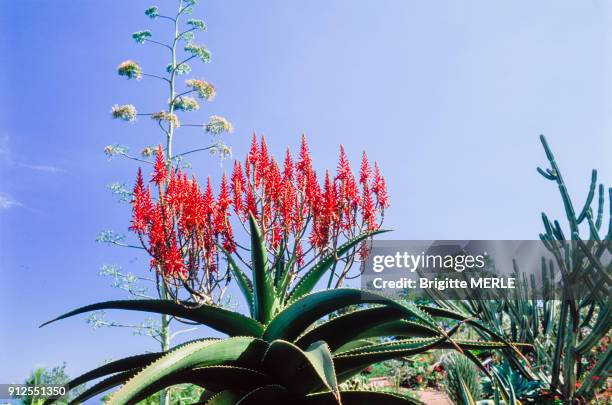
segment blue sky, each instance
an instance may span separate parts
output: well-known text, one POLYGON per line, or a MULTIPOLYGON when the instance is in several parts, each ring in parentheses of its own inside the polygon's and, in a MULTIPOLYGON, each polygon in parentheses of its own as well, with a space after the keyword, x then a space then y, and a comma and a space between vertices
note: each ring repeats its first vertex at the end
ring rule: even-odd
MULTIPOLYGON (((325 0, 295 1, 201 0, 195 16, 203 18, 210 29, 199 38, 213 51, 213 63, 195 68, 196 75, 214 82, 219 96, 198 115, 202 121, 211 113, 227 116, 237 130, 225 139, 242 159, 253 130, 266 134, 271 149, 279 155, 287 145, 297 148, 301 132, 307 133, 317 168, 334 167, 339 144, 344 144, 355 168, 363 148, 382 165, 393 202, 386 219, 395 239, 535 239, 540 231, 539 214, 544 209, 556 217, 563 215, 556 187, 536 174, 535 167, 546 163, 537 135, 545 133, 556 153, 572 194, 582 204, 592 167, 599 168, 603 182, 612 178, 612 65, 611 4, 601 1, 507 1, 325 0)), ((131 102, 141 107, 166 100, 158 82, 126 82, 115 75, 115 68, 123 59, 137 59, 145 68, 165 66, 160 49, 133 44, 129 36, 134 30, 163 27, 164 21, 151 22, 142 14, 149 1, 57 0, 30 0, 0 4, 0 255, 0 359, 0 382, 20 381, 34 366, 66 363, 72 376, 98 365, 100 360, 157 349, 152 341, 123 330, 91 330, 80 317, 38 330, 40 323, 71 308, 98 300, 124 297, 97 274, 100 265, 115 263, 134 273, 146 274, 147 260, 133 252, 99 245, 93 241, 100 230, 126 231, 130 209, 110 194, 105 186, 114 181, 132 182, 136 167, 132 162, 107 160, 101 151, 106 144, 121 143, 138 148, 160 141, 154 123, 142 119, 135 126, 110 120, 110 105, 131 102)), ((227 166, 203 155, 191 161, 201 178, 209 173, 215 179, 227 166)), ((209 144, 209 140, 201 131, 183 132, 177 146, 209 144)), ((161 9, 174 5, 174 0, 156 0, 161 9)), ((140 319, 120 314, 112 319, 140 319)))

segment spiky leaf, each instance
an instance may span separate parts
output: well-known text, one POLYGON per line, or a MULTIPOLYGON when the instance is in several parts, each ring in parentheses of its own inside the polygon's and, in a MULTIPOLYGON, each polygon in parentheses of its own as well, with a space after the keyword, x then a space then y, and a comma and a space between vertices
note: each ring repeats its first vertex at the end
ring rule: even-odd
POLYGON ((229 311, 219 307, 208 305, 204 305, 196 307, 189 303, 184 303, 180 304, 170 300, 143 299, 141 300, 123 300, 102 302, 82 307, 69 312, 42 324, 41 327, 56 321, 80 314, 92 311, 110 309, 120 309, 149 312, 170 315, 196 322, 210 327, 220 332, 233 336, 251 336, 258 337, 262 335, 263 327, 260 323, 237 312, 229 311))

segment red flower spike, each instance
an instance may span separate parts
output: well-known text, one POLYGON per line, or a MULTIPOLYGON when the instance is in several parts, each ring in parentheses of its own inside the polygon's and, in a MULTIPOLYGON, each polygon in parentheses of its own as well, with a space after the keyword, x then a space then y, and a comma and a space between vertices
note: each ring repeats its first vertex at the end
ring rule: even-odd
POLYGON ((262 136, 260 144, 259 153, 256 163, 255 181, 255 185, 259 186, 262 179, 265 179, 270 167, 270 160, 269 156, 266 142, 264 137, 262 136))
POLYGON ((174 234, 171 240, 170 247, 164 253, 162 259, 162 265, 165 271, 165 275, 174 277, 181 276, 185 276, 185 268, 182 255, 177 245, 176 236, 175 238, 174 234))
POLYGON ((283 175, 283 179, 288 181, 291 182, 294 178, 294 166, 291 154, 289 147, 286 151, 284 164, 283 175))
POLYGON ((343 181, 345 180, 350 173, 351 172, 350 165, 346 157, 346 156, 343 144, 340 147, 340 154, 338 166, 336 179, 343 181))
POLYGON ((223 174, 220 190, 219 196, 217 202, 219 210, 223 212, 227 212, 228 207, 232 204, 232 200, 230 196, 227 182, 227 178, 225 174, 223 174))
POLYGON ((372 186, 372 192, 376 195, 379 206, 383 209, 389 207, 389 201, 387 193, 386 183, 385 179, 381 176, 378 165, 375 161, 374 172, 374 178, 372 186))
POLYGON ((233 200, 234 208, 236 212, 241 212, 243 208, 242 203, 242 195, 246 181, 243 173, 241 164, 239 161, 235 161, 232 176, 232 183, 231 187, 233 195, 233 200))
POLYGON ((143 179, 142 172, 141 168, 138 168, 137 174, 137 178, 133 191, 134 195, 136 195, 144 192, 144 184, 143 179))
POLYGON ((360 171, 360 182, 363 186, 364 185, 368 183, 371 176, 371 171, 367 157, 366 153, 364 150, 362 156, 362 161, 360 171))
POLYGON ((372 230, 376 228, 375 223, 375 209, 373 201, 371 192, 369 188, 366 183, 363 188, 363 193, 362 198, 361 209, 363 221, 366 226, 367 230, 372 230))
POLYGON ((152 181, 158 185, 158 186, 166 180, 168 175, 166 164, 162 147, 159 145, 157 150, 156 159, 154 166, 154 173, 153 171, 152 181))
POLYGON ((296 166, 297 172, 298 188, 303 190, 306 185, 312 172, 312 162, 305 135, 302 135, 302 139, 301 144, 299 158, 296 166))
MULTIPOLYGON (((161 193, 158 203, 151 201, 151 189, 145 187, 140 170, 137 176, 132 203, 133 214, 130 229, 140 236, 144 246, 152 257, 151 264, 165 277, 203 281, 202 270, 213 277, 218 267, 219 256, 216 251, 219 244, 230 253, 237 249, 229 216, 235 214, 243 223, 250 211, 255 215, 271 252, 279 249, 283 240, 287 241, 284 254, 296 254, 296 266, 303 266, 306 259, 303 248, 304 238, 310 245, 306 251, 323 251, 356 233, 377 228, 389 201, 385 181, 377 165, 371 168, 364 152, 358 180, 351 169, 345 150, 341 146, 336 174, 326 173, 322 180, 314 170, 306 138, 302 137, 299 155, 294 161, 290 151, 286 151, 282 165, 269 155, 265 138, 258 139, 255 134, 244 163, 235 162, 231 177, 224 175, 216 192, 208 180, 203 192, 194 176, 191 180, 182 170, 167 168, 162 148, 158 147, 152 178, 161 193)), ((362 244, 359 254, 364 255, 366 245, 362 244)))

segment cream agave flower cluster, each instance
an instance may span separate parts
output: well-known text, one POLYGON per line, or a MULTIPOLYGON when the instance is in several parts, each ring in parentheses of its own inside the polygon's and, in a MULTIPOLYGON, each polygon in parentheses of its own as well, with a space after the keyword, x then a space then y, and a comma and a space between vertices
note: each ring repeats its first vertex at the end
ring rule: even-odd
MULTIPOLYGON (((192 67, 188 64, 198 60, 203 63, 210 63, 212 54, 207 47, 196 42, 195 34, 207 30, 205 22, 192 16, 195 0, 183 0, 184 8, 176 15, 164 15, 163 10, 156 6, 148 7, 144 13, 150 20, 162 22, 168 20, 177 24, 177 35, 166 40, 157 38, 151 30, 145 29, 134 32, 131 37, 136 43, 164 47, 172 51, 173 56, 164 67, 166 71, 159 75, 146 71, 135 59, 128 59, 120 63, 116 69, 118 75, 128 80, 154 79, 171 85, 166 107, 157 111, 150 111, 139 113, 133 104, 114 105, 111 110, 112 118, 129 122, 134 122, 138 116, 147 116, 158 123, 163 132, 162 140, 169 143, 166 150, 171 151, 170 145, 177 128, 198 127, 206 134, 214 138, 208 147, 195 147, 193 151, 208 150, 214 155, 225 158, 231 155, 231 149, 220 140, 219 135, 232 133, 234 128, 231 122, 223 116, 212 114, 207 121, 196 123, 189 123, 187 116, 183 114, 196 112, 203 108, 201 103, 214 101, 217 93, 216 86, 207 80, 189 77, 184 80, 179 81, 177 77, 191 75, 192 67)), ((142 159, 148 160, 154 156, 154 146, 145 146, 138 159, 126 153, 120 154, 137 160, 142 159)), ((175 156, 167 156, 169 160, 175 156)))

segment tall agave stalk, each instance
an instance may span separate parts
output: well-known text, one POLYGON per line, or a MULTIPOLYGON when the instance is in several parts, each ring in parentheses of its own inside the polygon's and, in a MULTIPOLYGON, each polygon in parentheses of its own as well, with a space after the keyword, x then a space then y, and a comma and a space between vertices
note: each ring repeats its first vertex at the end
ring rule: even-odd
MULTIPOLYGON (((212 154, 217 154, 222 158, 230 153, 230 149, 218 139, 217 135, 232 132, 232 124, 223 117, 212 114, 206 123, 195 123, 181 122, 180 114, 192 114, 200 109, 200 104, 193 95, 204 101, 212 101, 216 93, 215 86, 204 80, 191 78, 183 80, 190 75, 192 61, 210 63, 211 55, 207 48, 195 42, 195 34, 206 30, 206 25, 202 20, 190 17, 196 4, 196 0, 177 0, 168 14, 163 13, 156 5, 145 10, 145 15, 152 20, 158 20, 170 24, 171 35, 167 38, 158 38, 149 30, 143 30, 132 33, 132 37, 136 43, 156 46, 165 53, 164 74, 158 73, 154 68, 144 69, 134 60, 126 60, 118 66, 117 71, 120 76, 137 81, 144 79, 156 81, 166 89, 166 99, 161 100, 161 110, 152 112, 139 112, 133 104, 113 105, 111 112, 113 118, 133 123, 139 117, 147 117, 156 122, 162 138, 158 145, 146 146, 142 151, 140 157, 132 155, 126 146, 118 145, 109 145, 104 149, 109 158, 121 157, 147 164, 154 163, 150 160, 158 146, 164 164, 169 168, 174 164, 180 165, 187 155, 197 152, 208 151, 212 154), (214 140, 210 146, 198 146, 190 150, 178 152, 173 146, 175 137, 181 126, 185 128, 194 127, 202 130, 214 140)), ((158 340, 163 351, 170 348, 172 338, 177 332, 171 333, 171 318, 161 315, 159 328, 155 327, 153 336, 158 340)), ((215 280, 201 287, 209 299, 222 300, 226 280, 215 280)), ((136 247, 124 244, 115 236, 102 233, 98 241, 122 246, 136 247)), ((157 292, 160 298, 169 298, 169 293, 167 287, 161 278, 155 280, 157 292)), ((116 184, 110 188, 127 199, 133 198, 123 186, 116 184)), ((167 393, 162 393, 160 404, 168 404, 169 398, 167 393)), ((93 317, 94 323, 98 325, 105 324, 93 317)))
POLYGON ((413 404, 419 401, 395 394, 366 391, 341 391, 338 385, 374 363, 417 354, 436 349, 453 349, 463 353, 486 372, 483 366, 470 350, 518 349, 480 323, 455 312, 438 308, 401 303, 358 290, 344 288, 312 292, 338 255, 360 242, 367 234, 349 241, 312 266, 291 290, 287 301, 280 296, 271 276, 265 242, 254 217, 249 216, 251 240, 251 273, 249 277, 233 264, 235 272, 243 279, 242 294, 253 309, 250 317, 212 305, 196 305, 166 300, 135 300, 102 302, 77 309, 61 316, 50 322, 90 311, 102 309, 121 309, 161 313, 206 326, 228 335, 226 339, 199 339, 177 346, 166 352, 142 354, 108 363, 73 380, 68 385, 71 389, 94 379, 106 378, 81 394, 73 403, 79 403, 119 385, 124 385, 111 396, 111 404, 134 403, 162 389, 181 383, 197 384, 206 390, 199 403, 210 404, 257 404, 270 403, 325 404, 413 404), (462 325, 471 325, 489 336, 487 341, 456 340, 452 337, 462 325), (347 314, 329 318, 339 310, 365 304, 373 305, 347 314), (441 318, 453 327, 445 331, 434 318, 441 318), (382 337, 396 337, 389 341, 371 340, 382 337), (326 322, 316 322, 329 317, 326 322))

